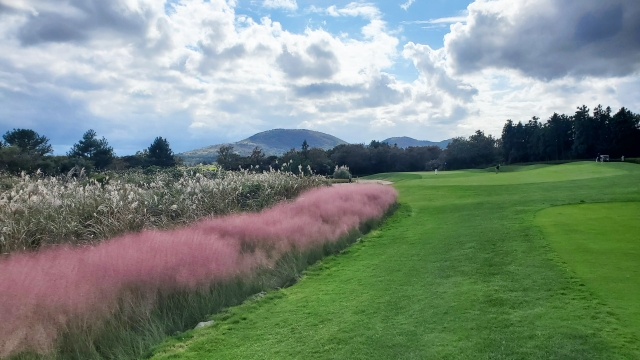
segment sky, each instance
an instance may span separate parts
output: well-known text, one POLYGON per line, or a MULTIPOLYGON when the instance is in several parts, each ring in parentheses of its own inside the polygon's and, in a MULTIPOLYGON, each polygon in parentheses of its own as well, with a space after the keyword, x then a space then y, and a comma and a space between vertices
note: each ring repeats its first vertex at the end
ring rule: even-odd
POLYGON ((476 0, 389 0, 383 1, 289 0, 0 0, 0 133, 15 128, 30 128, 49 138, 56 154, 65 154, 89 128, 107 139, 118 155, 128 155, 148 147, 156 136, 166 137, 176 153, 218 143, 233 142, 272 128, 308 129, 326 132, 354 144, 398 136, 435 141, 472 134, 479 129, 498 137, 506 120, 527 121, 535 116, 545 120, 555 112, 572 114, 579 105, 625 107, 640 113, 640 0, 476 0))

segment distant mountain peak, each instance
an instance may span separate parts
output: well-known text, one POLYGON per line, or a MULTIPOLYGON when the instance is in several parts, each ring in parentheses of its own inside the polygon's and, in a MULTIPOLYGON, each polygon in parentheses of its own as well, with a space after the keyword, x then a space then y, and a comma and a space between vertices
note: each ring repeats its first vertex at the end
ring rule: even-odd
POLYGON ((224 145, 230 145, 234 146, 234 152, 242 156, 249 156, 255 147, 259 147, 266 156, 277 155, 281 155, 293 148, 300 149, 303 142, 305 139, 311 148, 315 147, 327 150, 341 144, 347 144, 347 142, 336 137, 328 134, 316 131, 303 129, 272 129, 255 134, 245 139, 233 143, 219 144, 209 146, 177 154, 180 157, 184 159, 186 164, 195 164, 203 162, 213 162, 217 157, 219 148, 224 145))

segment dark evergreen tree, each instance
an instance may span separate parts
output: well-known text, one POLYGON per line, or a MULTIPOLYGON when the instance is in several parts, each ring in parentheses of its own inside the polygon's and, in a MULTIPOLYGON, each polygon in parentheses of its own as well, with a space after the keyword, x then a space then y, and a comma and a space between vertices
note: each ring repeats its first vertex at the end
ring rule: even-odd
POLYGON ((610 140, 611 142, 609 151, 611 156, 618 157, 625 156, 629 157, 634 156, 640 156, 640 130, 639 125, 640 117, 634 114, 623 106, 610 120, 611 136, 610 140))
POLYGON ((28 153, 43 156, 53 152, 52 146, 49 143, 49 139, 44 136, 39 135, 38 133, 30 129, 15 129, 8 131, 2 136, 8 146, 15 146, 23 153, 28 153))
POLYGON ((83 158, 91 161, 97 169, 103 169, 110 165, 113 161, 115 156, 112 147, 110 147, 107 141, 104 137, 102 139, 98 139, 95 131, 91 129, 85 133, 80 141, 74 145, 67 155, 70 157, 74 157, 83 158))
POLYGON ((602 105, 599 105, 593 109, 593 137, 595 152, 603 154, 609 154, 611 146, 611 108, 609 107, 603 109, 602 105))
POLYGON ((168 140, 161 137, 156 137, 152 144, 151 144, 147 150, 147 157, 149 164, 153 166, 166 167, 172 167, 176 165, 176 161, 173 152, 170 147, 168 140))
POLYGON ((576 158, 595 158, 597 154, 596 146, 598 138, 596 124, 592 117, 589 114, 589 109, 585 105, 578 107, 573 117, 573 126, 574 136, 573 153, 576 158))
POLYGON ((306 139, 305 139, 302 144, 301 147, 301 153, 304 159, 308 159, 309 149, 309 145, 306 139))
POLYGON ((572 123, 571 118, 565 115, 561 115, 554 113, 545 125, 546 133, 546 147, 548 156, 546 160, 557 160, 568 159, 571 155, 571 151, 573 144, 573 140, 572 123))

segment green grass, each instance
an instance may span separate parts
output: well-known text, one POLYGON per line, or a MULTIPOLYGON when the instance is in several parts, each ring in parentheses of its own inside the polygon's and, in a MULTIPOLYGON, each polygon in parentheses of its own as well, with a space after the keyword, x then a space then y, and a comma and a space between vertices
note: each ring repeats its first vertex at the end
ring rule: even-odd
POLYGON ((430 359, 617 359, 640 358, 637 330, 621 311, 578 271, 566 265, 534 222, 538 212, 555 206, 588 203, 640 201, 640 166, 623 163, 584 163, 513 168, 497 174, 482 170, 430 173, 380 174, 371 178, 391 180, 400 193, 400 207, 385 224, 339 255, 326 258, 309 269, 303 279, 292 287, 276 291, 215 316, 216 324, 208 328, 186 332, 155 349, 155 359, 430 359))
POLYGON ((640 338, 640 202, 628 202, 626 203, 608 203, 575 205, 555 207, 543 210, 536 217, 536 223, 542 227, 553 248, 571 271, 575 272, 598 297, 610 305, 625 326, 635 331, 637 337, 640 338))

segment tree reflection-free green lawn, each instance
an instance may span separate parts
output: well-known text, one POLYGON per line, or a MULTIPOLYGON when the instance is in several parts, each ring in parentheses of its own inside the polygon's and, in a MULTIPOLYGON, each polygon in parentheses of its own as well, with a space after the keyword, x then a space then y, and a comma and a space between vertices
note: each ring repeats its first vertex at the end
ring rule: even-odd
POLYGON ((636 331, 636 336, 640 339, 640 202, 625 202, 623 203, 604 203, 560 206, 543 210, 536 215, 535 223, 542 227, 545 236, 562 261, 594 292, 609 305, 618 314, 622 325, 636 331))
POLYGON ((640 166, 634 164, 585 162, 560 165, 503 168, 499 175, 489 171, 464 171, 432 173, 381 174, 369 178, 391 180, 399 191, 400 208, 379 228, 340 255, 328 258, 310 268, 302 280, 290 288, 278 290, 212 317, 217 320, 213 326, 179 335, 157 348, 154 357, 160 359, 352 359, 420 359, 439 358, 472 359, 591 359, 640 358, 638 347, 638 312, 628 311, 639 297, 612 297, 610 292, 623 292, 637 284, 639 257, 616 252, 637 251, 632 231, 638 237, 637 228, 617 226, 609 230, 625 234, 613 245, 602 242, 604 248, 575 251, 585 246, 567 236, 558 241, 553 227, 565 228, 554 220, 565 219, 572 229, 567 235, 589 232, 592 227, 579 225, 588 222, 561 205, 640 201, 640 166), (604 279, 591 269, 592 264, 603 267, 604 279), (621 270, 636 275, 633 281, 622 278, 621 270))

